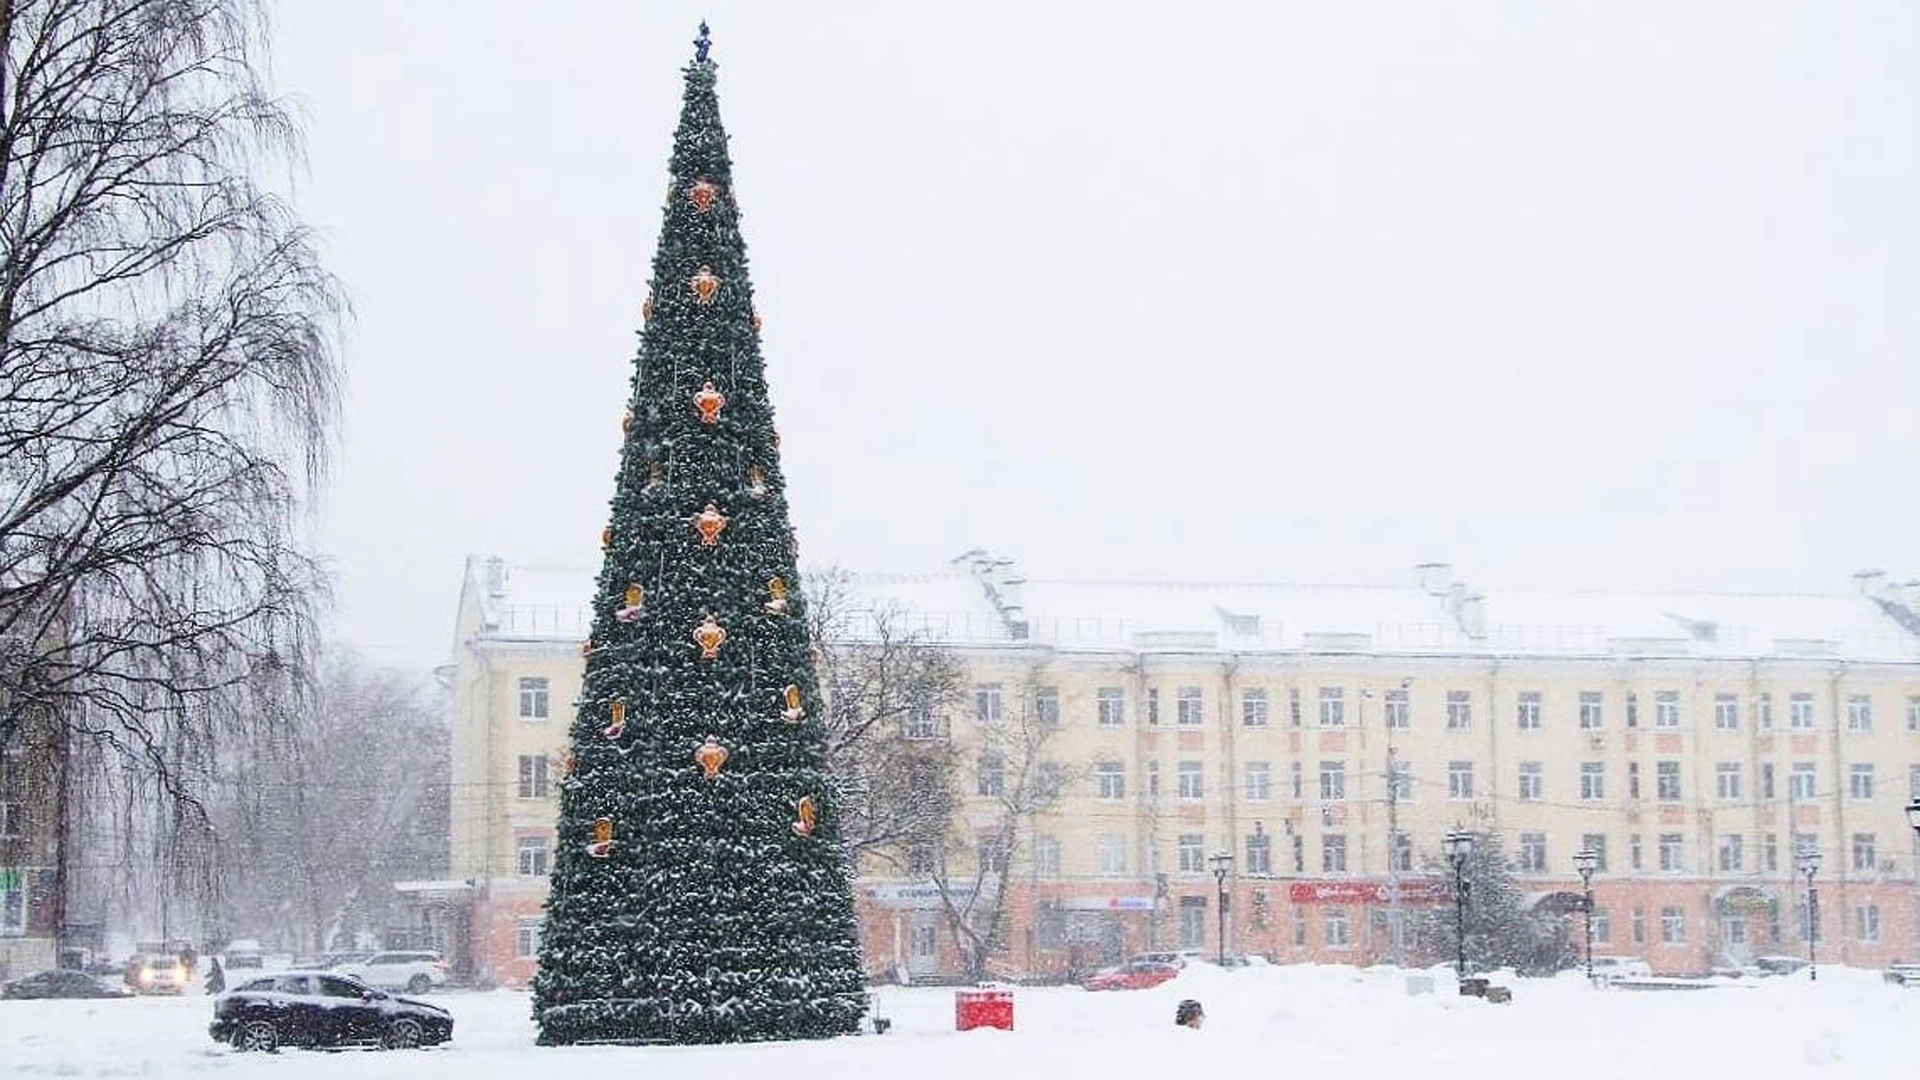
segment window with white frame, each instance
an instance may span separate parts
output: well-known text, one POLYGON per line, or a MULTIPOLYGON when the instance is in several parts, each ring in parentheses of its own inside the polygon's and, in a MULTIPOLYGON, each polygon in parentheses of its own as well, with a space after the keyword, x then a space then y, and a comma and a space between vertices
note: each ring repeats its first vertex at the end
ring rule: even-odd
POLYGON ((1036 768, 1033 789, 1038 799, 1049 802, 1056 800, 1061 796, 1065 785, 1065 770, 1063 764, 1056 762, 1040 762, 1036 768))
POLYGON ((1539 730, 1542 725, 1542 694, 1537 691, 1525 691, 1518 694, 1517 702, 1517 725, 1520 730, 1527 731, 1539 730))
POLYGON ((549 680, 544 677, 520 677, 518 681, 518 718, 525 720, 543 720, 549 718, 549 707, 550 687, 549 680))
POLYGON ((17 869, 0 870, 0 937, 15 937, 24 935, 26 931, 26 874, 17 869))
POLYGON ((1187 686, 1178 689, 1176 698, 1177 722, 1178 726, 1200 726, 1204 724, 1204 700, 1201 687, 1187 686))
POLYGON ((1870 872, 1878 869, 1876 837, 1874 833, 1854 833, 1851 838, 1851 865, 1853 870, 1870 872))
POLYGON ((1655 728, 1676 728, 1680 726, 1680 704, 1678 691, 1657 691, 1655 695, 1655 728))
POLYGON ((1410 728, 1410 703, 1408 689, 1395 689, 1386 691, 1384 699, 1384 724, 1387 729, 1405 730, 1410 728))
POLYGON ((1611 929, 1610 918, 1608 910, 1603 908, 1595 908, 1592 914, 1593 937, 1596 944, 1606 945, 1611 943, 1611 929))
POLYGON ((1043 834, 1035 838, 1033 859, 1035 873, 1044 877, 1058 877, 1061 871, 1061 848, 1059 840, 1056 836, 1043 834))
POLYGON ((1817 798, 1816 771, 1816 764, 1811 762, 1794 762, 1789 775, 1789 798, 1793 801, 1809 801, 1817 798))
POLYGON ((1446 694, 1445 704, 1446 726, 1448 730, 1464 730, 1470 727, 1472 711, 1470 690, 1448 690, 1446 694))
POLYGON ((944 737, 943 727, 932 703, 928 702, 920 702, 909 708, 903 723, 903 734, 906 739, 912 741, 936 741, 944 737))
POLYGON ((1639 718, 1638 695, 1634 692, 1629 692, 1625 694, 1624 711, 1624 726, 1630 729, 1639 728, 1639 718))
POLYGON ((1182 799, 1196 800, 1204 798, 1204 767, 1201 761, 1183 761, 1178 764, 1178 797, 1182 799))
POLYGON ((1674 833, 1663 833, 1658 836, 1659 870, 1666 872, 1683 872, 1685 868, 1684 851, 1684 834, 1674 833))
POLYGON ((1346 873, 1348 864, 1347 855, 1347 836, 1342 833, 1327 833, 1322 835, 1322 871, 1328 873, 1346 873))
POLYGON ((1319 726, 1323 728, 1339 728, 1345 726, 1344 701, 1344 689, 1340 687, 1321 687, 1318 692, 1319 726))
POLYGON ((1599 691, 1581 691, 1579 695, 1579 729, 1591 731, 1600 729, 1603 725, 1603 694, 1599 691))
POLYGON ((1251 875, 1270 875, 1272 871, 1271 848, 1271 836, 1263 830, 1258 830, 1246 836, 1246 872, 1251 875))
POLYGON ((1642 837, 1640 833, 1631 833, 1629 837, 1629 868, 1634 871, 1640 871, 1643 867, 1643 848, 1642 837))
POLYGON ((1335 907, 1328 909, 1325 916, 1325 944, 1329 949, 1351 949, 1353 942, 1351 924, 1347 910, 1343 908, 1335 907))
POLYGON ((549 872, 549 843, 545 836, 523 836, 517 840, 517 864, 519 874, 523 876, 546 876, 549 872))
POLYGON ((1776 798, 1776 771, 1774 762, 1762 762, 1761 767, 1759 796, 1762 800, 1771 801, 1776 798))
POLYGON ((1756 728, 1762 731, 1772 730, 1773 724, 1772 697, 1771 693, 1761 693, 1756 696, 1754 713, 1756 728))
POLYGON ((1630 924, 1631 940, 1633 944, 1638 945, 1644 944, 1646 940, 1645 911, 1643 907, 1636 905, 1630 909, 1630 924))
POLYGON ((1870 801, 1874 798, 1875 782, 1875 766, 1870 763, 1852 763, 1849 767, 1849 783, 1848 790, 1849 798, 1855 801, 1870 801))
POLYGON ((1789 699, 1789 728, 1793 730, 1812 730, 1814 726, 1814 698, 1810 692, 1793 692, 1789 699))
POLYGON ((1908 732, 1920 732, 1920 696, 1908 696, 1906 700, 1906 726, 1908 732))
POLYGON ((980 754, 976 763, 976 791, 978 795, 986 797, 1001 797, 1005 791, 1005 760, 998 752, 988 751, 980 754))
POLYGON ((1396 802, 1409 801, 1413 796, 1413 776, 1411 763, 1396 758, 1389 760, 1388 766, 1387 781, 1389 793, 1396 802))
POLYGON ((1868 695, 1857 694, 1849 696, 1846 707, 1847 713, 1847 732, 1852 733, 1869 733, 1872 727, 1872 713, 1871 700, 1868 695))
POLYGON ((1537 801, 1543 799, 1543 763, 1535 761, 1519 763, 1518 786, 1518 794, 1520 799, 1528 801, 1537 801))
POLYGON ((984 683, 975 685, 974 696, 975 706, 974 710, 976 722, 986 725, 998 725, 1004 721, 1003 686, 998 683, 984 683))
POLYGON ((1473 766, 1472 761, 1450 761, 1448 765, 1448 786, 1449 798, 1453 800, 1470 800, 1474 797, 1473 766))
POLYGON ((1267 690, 1263 688, 1249 688, 1242 691, 1241 700, 1242 724, 1246 727, 1267 727, 1269 723, 1269 702, 1267 690))
POLYGON ((1245 799, 1251 802, 1265 802, 1271 798, 1271 767, 1269 762, 1261 761, 1254 761, 1245 763, 1245 799))
POLYGON ((1737 696, 1730 693, 1715 694, 1714 703, 1714 716, 1716 730, 1728 731, 1737 730, 1739 726, 1739 713, 1737 696))
POLYGON ((1295 947, 1304 947, 1307 943, 1307 912, 1304 906, 1294 905, 1292 909, 1291 925, 1292 929, 1291 941, 1295 947))
POLYGON ((518 755, 518 773, 517 796, 522 799, 546 799, 549 793, 548 772, 548 759, 546 755, 518 755))
POLYGON ((1146 691, 1146 723, 1150 726, 1156 726, 1160 724, 1160 696, 1158 688, 1149 687, 1146 691))
POLYGON ((1296 801, 1304 799, 1303 778, 1303 766, 1300 761, 1296 760, 1289 763, 1289 784, 1290 798, 1296 801))
POLYGON ((1716 797, 1723 801, 1734 801, 1740 799, 1742 786, 1741 780, 1742 765, 1737 762, 1718 762, 1715 767, 1716 797))
POLYGON ((1290 836, 1291 861, 1293 872, 1297 875, 1306 873, 1305 849, 1304 845, 1305 837, 1303 833, 1296 832, 1290 836))
POLYGON ((1599 873, 1606 873, 1608 869, 1607 850, 1607 838, 1605 833, 1587 833, 1582 835, 1582 849, 1594 853, 1596 857, 1595 871, 1599 873))
POLYGON ((976 838, 976 865, 981 871, 1003 874, 1007 871, 1009 863, 1008 845, 998 835, 983 835, 976 838))
POLYGON ((1920 764, 1909 765, 1909 800, 1920 800, 1920 764))
POLYGON ((538 918, 522 918, 517 921, 515 935, 515 955, 518 960, 537 960, 540 938, 544 921, 538 918))
POLYGON ((1181 873, 1203 873, 1207 868, 1203 834, 1179 834, 1177 841, 1177 866, 1181 873))
POLYGON ((1096 797, 1106 800, 1122 800, 1126 797, 1125 768, 1122 762, 1109 760, 1096 762, 1094 766, 1094 775, 1096 783, 1096 797))
POLYGON ((1580 797, 1583 801, 1595 801, 1602 800, 1606 797, 1605 762, 1589 761, 1580 763, 1579 769, 1580 797))
POLYGON ((1034 706, 1036 723, 1043 729, 1053 729, 1058 727, 1060 722, 1060 699, 1058 687, 1053 686, 1039 686, 1034 689, 1034 706))
POLYGON ((1656 765, 1656 798, 1661 801, 1678 801, 1682 799, 1680 762, 1676 761, 1658 761, 1656 765))
POLYGON ((1724 873, 1740 872, 1744 871, 1744 839, 1741 834, 1730 833, 1719 835, 1717 844, 1718 870, 1724 873))
POLYGON ((1687 922, 1684 909, 1677 906, 1663 906, 1660 915, 1662 942, 1666 944, 1684 944, 1687 939, 1687 922))
POLYGON ((1762 871, 1775 872, 1779 869, 1778 860, 1778 835, 1770 832, 1763 835, 1761 850, 1762 871))
POLYGON ((1128 872, 1127 839, 1124 835, 1105 834, 1096 837, 1096 871, 1103 876, 1114 877, 1123 876, 1128 872))
POLYGON ((1344 800, 1346 796, 1346 773, 1344 761, 1322 761, 1320 765, 1320 799, 1325 800, 1344 800))
POLYGON ((1869 903, 1856 906, 1855 933, 1856 939, 1862 942, 1876 942, 1881 941, 1880 912, 1877 905, 1869 903))
POLYGON ((1413 844, 1411 836, 1404 832, 1395 832, 1390 834, 1388 847, 1389 869, 1396 872, 1413 872, 1413 844))
POLYGON ((1098 726, 1111 727, 1125 726, 1125 695, 1122 687, 1109 686, 1096 689, 1096 717, 1098 726))
POLYGON ((1546 835, 1542 832, 1521 832, 1518 856, 1518 869, 1523 872, 1539 873, 1545 871, 1547 866, 1546 835))

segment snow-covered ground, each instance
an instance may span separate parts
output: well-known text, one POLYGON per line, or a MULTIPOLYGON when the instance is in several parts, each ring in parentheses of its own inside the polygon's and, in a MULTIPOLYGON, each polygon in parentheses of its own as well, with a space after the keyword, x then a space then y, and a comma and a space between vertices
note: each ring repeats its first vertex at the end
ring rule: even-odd
POLYGON ((704 1080, 872 1076, 925 1080, 983 1080, 1311 1076, 1320 1080, 1400 1080, 1457 1077, 1492 1080, 1853 1078, 1908 1077, 1920 1055, 1920 991, 1890 988, 1873 972, 1823 968, 1818 983, 1788 977, 1693 992, 1593 991, 1579 980, 1502 980, 1515 991, 1508 1006, 1456 997, 1444 972, 1433 995, 1408 996, 1402 972, 1334 967, 1255 968, 1230 972, 1202 966, 1155 990, 1111 993, 1049 988, 1016 990, 1016 1031, 954 1033, 952 989, 881 989, 879 1011, 894 1020, 893 1033, 827 1042, 691 1048, 536 1048, 524 993, 448 992, 434 997, 456 1015, 455 1040, 448 1048, 407 1052, 236 1054, 207 1039, 211 1000, 202 997, 96 1002, 0 1002, 0 1074, 63 1077, 196 1075, 236 1080, 352 1076, 356 1080, 563 1077, 567 1080, 630 1080, 637 1076, 697 1076, 704 1080), (1174 1004, 1185 996, 1202 1000, 1209 1019, 1200 1032, 1172 1027, 1174 1004))

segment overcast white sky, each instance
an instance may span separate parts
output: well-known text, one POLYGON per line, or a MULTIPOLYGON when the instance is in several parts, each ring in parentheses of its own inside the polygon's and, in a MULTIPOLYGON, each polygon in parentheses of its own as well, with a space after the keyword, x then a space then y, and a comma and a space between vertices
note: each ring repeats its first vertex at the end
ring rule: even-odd
POLYGON ((274 80, 305 103, 311 165, 297 198, 356 303, 346 430, 319 537, 338 574, 337 632, 381 659, 425 665, 446 658, 463 555, 494 552, 520 563, 595 565, 690 37, 709 18, 803 560, 872 570, 929 571, 976 544, 1015 557, 1031 575, 1401 582, 1419 560, 1450 559, 1475 586, 1829 590, 1865 565, 1920 576, 1920 348, 1920 4, 1890 3, 1455 3, 913 4, 278 0, 274 80))

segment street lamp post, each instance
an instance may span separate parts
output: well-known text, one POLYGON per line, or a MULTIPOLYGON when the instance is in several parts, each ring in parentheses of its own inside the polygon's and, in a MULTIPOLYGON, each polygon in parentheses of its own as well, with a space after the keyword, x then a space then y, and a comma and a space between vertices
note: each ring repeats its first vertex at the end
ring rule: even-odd
POLYGON ((1589 848, 1580 850, 1575 856, 1576 869, 1583 883, 1585 927, 1585 959, 1586 975, 1591 985, 1593 981, 1593 915, 1594 907, 1592 887, 1592 877, 1598 867, 1599 859, 1597 852, 1589 848))
POLYGON ((1229 893, 1227 887, 1227 880, 1232 870, 1234 858, 1230 852, 1222 851, 1210 856, 1209 863, 1216 880, 1218 895, 1219 941, 1218 957, 1220 965, 1224 967, 1226 963, 1228 940, 1229 893))
POLYGON ((1819 929, 1818 893, 1815 884, 1815 878, 1821 859, 1820 853, 1812 848, 1803 848, 1796 854, 1796 862, 1799 870, 1806 878, 1807 898, 1806 902, 1809 981, 1817 981, 1816 946, 1819 929))
POLYGON ((1457 978, 1462 980, 1466 977, 1465 931, 1464 917, 1468 894, 1468 887, 1464 874, 1468 857, 1473 845, 1472 834, 1459 827, 1446 834, 1443 841, 1446 856, 1454 872, 1455 880, 1457 956, 1456 961, 1457 978))

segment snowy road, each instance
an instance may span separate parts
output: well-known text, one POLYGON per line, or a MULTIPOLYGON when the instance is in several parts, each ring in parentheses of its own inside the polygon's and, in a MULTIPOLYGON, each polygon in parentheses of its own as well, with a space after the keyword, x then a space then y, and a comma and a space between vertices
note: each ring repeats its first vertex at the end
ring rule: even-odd
POLYGON ((565 1077, 569 1080, 629 1080, 639 1073, 717 1080, 879 1075, 916 1080, 1070 1080, 1074 1078, 1244 1076, 1249 1071, 1322 1080, 1613 1078, 1888 1078, 1910 1074, 1920 1053, 1920 992, 1888 988, 1875 973, 1825 969, 1818 984, 1787 978, 1693 993, 1592 992, 1577 980, 1512 982, 1516 1000, 1505 1007, 1454 998, 1442 977, 1440 994, 1410 997, 1393 973, 1323 967, 1196 971, 1151 992, 1093 994, 1071 989, 1019 989, 1016 1032, 952 1032, 952 990, 881 990, 880 1009, 895 1021, 895 1033, 820 1043, 688 1048, 535 1048, 525 994, 448 992, 433 998, 456 1014, 455 1042, 443 1049, 409 1052, 234 1054, 205 1036, 212 1003, 199 997, 101 1002, 0 1002, 0 1076, 64 1077, 195 1076, 248 1080, 353 1075, 355 1080, 565 1077), (1187 995, 1204 1001, 1209 1023, 1200 1033, 1172 1028, 1173 1003, 1187 995))

